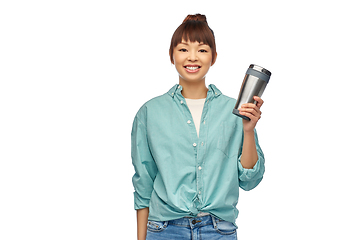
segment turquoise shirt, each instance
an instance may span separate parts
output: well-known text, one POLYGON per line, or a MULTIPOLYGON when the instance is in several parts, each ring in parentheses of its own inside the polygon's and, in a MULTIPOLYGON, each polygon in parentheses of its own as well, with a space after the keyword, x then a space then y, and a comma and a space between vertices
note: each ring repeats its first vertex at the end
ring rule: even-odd
POLYGON ((244 169, 240 162, 242 152, 243 138, 242 119, 231 113, 237 101, 224 95, 213 85, 209 85, 201 119, 200 131, 198 136, 191 114, 181 93, 182 85, 176 85, 165 94, 149 101, 142 106, 135 117, 132 130, 132 162, 136 171, 132 179, 134 187, 134 201, 135 209, 149 208, 149 220, 160 221, 166 221, 181 218, 187 216, 195 216, 200 212, 206 212, 223 220, 234 223, 238 215, 237 205, 239 193, 239 187, 247 191, 256 187, 263 178, 264 170, 264 156, 258 142, 257 134, 255 129, 255 137, 258 159, 253 169, 244 169))

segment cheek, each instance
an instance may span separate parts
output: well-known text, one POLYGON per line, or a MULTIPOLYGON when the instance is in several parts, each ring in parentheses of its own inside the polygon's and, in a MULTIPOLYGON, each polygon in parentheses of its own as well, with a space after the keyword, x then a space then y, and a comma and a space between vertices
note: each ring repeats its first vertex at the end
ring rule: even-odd
POLYGON ((180 64, 179 63, 180 61, 178 56, 174 54, 173 57, 173 61, 174 65, 180 64))
POLYGON ((206 64, 209 68, 212 66, 212 58, 211 57, 207 59, 206 64))
POLYGON ((173 54, 173 56, 174 60, 181 61, 187 60, 185 59, 187 58, 186 54, 179 52, 177 52, 173 54))
POLYGON ((211 65, 212 61, 212 55, 209 55, 205 57, 204 56, 203 63, 206 63, 206 65, 211 65))
POLYGON ((173 59, 175 67, 180 69, 181 68, 182 68, 184 60, 181 56, 174 55, 173 59))
POLYGON ((173 59, 174 63, 174 65, 178 73, 180 74, 180 73, 183 69, 182 63, 180 59, 174 55, 173 59))
POLYGON ((177 67, 181 65, 182 65, 181 62, 178 58, 174 57, 174 65, 177 67))

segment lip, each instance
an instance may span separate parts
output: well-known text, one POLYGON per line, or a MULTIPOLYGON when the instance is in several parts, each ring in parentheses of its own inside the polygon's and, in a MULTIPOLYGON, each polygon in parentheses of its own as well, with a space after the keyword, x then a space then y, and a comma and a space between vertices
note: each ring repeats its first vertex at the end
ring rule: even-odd
POLYGON ((196 65, 185 65, 184 67, 187 72, 190 73, 195 73, 199 71, 201 67, 202 66, 196 65), (189 67, 199 67, 193 70, 186 68, 189 67))

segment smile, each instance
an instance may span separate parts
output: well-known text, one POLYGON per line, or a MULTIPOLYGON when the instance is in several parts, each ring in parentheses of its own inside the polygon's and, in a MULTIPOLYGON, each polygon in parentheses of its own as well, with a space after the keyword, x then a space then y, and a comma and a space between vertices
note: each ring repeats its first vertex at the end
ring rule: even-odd
POLYGON ((198 72, 201 67, 196 65, 188 65, 186 66, 185 67, 186 71, 191 73, 198 72))

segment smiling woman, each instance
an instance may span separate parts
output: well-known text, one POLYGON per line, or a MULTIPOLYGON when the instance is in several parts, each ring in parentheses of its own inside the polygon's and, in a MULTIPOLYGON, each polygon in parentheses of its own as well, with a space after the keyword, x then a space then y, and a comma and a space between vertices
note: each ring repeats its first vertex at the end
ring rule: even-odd
POLYGON ((235 222, 238 212, 236 205, 238 201, 239 187, 245 190, 251 190, 261 182, 264 172, 264 157, 258 142, 255 126, 260 117, 260 108, 263 102, 259 97, 257 105, 249 104, 242 110, 249 112, 252 120, 245 122, 232 114, 236 100, 223 95, 213 84, 205 86, 205 78, 210 68, 215 62, 217 57, 214 34, 208 25, 204 15, 197 14, 188 16, 176 30, 172 38, 169 52, 171 61, 175 66, 179 76, 179 82, 166 93, 152 99, 143 105, 135 116, 132 132, 132 159, 135 170, 133 178, 134 191, 134 206, 137 211, 138 233, 138 240, 183 239, 237 239, 235 222))

